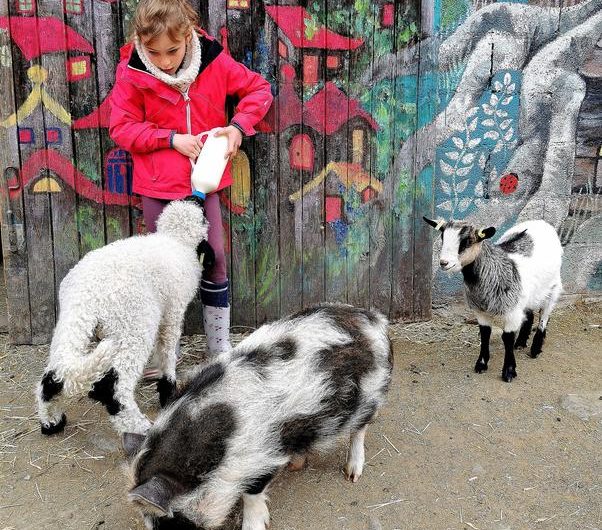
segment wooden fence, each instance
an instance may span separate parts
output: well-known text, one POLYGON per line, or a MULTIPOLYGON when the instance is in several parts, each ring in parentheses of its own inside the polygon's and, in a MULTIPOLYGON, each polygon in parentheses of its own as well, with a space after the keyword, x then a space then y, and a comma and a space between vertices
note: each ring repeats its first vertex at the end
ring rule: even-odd
MULTIPOLYGON (((422 62, 433 64, 433 47, 420 47, 427 28, 421 28, 420 9, 414 1, 318 0, 308 3, 250 0, 195 1, 202 23, 232 56, 268 78, 276 100, 254 138, 246 139, 233 165, 235 185, 221 196, 224 222, 227 226, 233 323, 250 327, 324 300, 376 307, 394 319, 422 319, 430 316, 431 234, 420 218, 432 210, 432 180, 429 171, 415 172, 411 160, 400 162, 397 154, 402 146, 415 157, 420 147, 411 144, 414 132, 425 120, 420 113, 436 104, 436 92, 419 73, 422 62), (400 69, 383 77, 382 68, 400 69)), ((63 276, 88 251, 144 230, 137 197, 130 195, 132 168, 129 153, 115 146, 108 135, 109 94, 118 57, 135 4, 134 0, 0 0, 0 165, 3 173, 2 240, 12 343, 47 343, 57 315, 57 290, 63 276)), ((187 332, 200 329, 197 306, 188 311, 187 332)))

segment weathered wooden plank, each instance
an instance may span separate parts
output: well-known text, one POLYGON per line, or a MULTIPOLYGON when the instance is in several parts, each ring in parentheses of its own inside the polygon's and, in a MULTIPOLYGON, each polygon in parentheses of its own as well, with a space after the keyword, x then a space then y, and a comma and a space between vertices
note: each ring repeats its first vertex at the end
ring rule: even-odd
MULTIPOLYGON (((307 307, 325 299, 324 298, 324 207, 325 177, 318 181, 319 175, 326 171, 326 162, 324 157, 325 125, 326 116, 325 97, 318 91, 324 81, 326 54, 324 50, 308 48, 303 44, 299 53, 303 53, 303 67, 302 72, 304 116, 308 122, 312 113, 322 130, 317 130, 304 121, 302 128, 303 134, 307 135, 313 151, 313 167, 304 174, 304 190, 299 200, 300 212, 297 218, 302 227, 303 306, 307 307), (305 185, 313 181, 317 184, 308 189, 305 185), (315 68, 315 76, 307 73, 315 68)), ((319 26, 324 19, 324 0, 318 0, 312 4, 319 26)), ((301 36, 302 43, 311 37, 305 27, 301 36)))
MULTIPOLYGON (((96 51, 96 74, 98 82, 98 105, 103 105, 114 83, 115 73, 119 57, 119 47, 123 40, 120 16, 117 5, 101 2, 93 2, 94 28, 94 44, 96 51)), ((133 169, 130 158, 126 164, 110 165, 111 160, 121 159, 120 153, 115 151, 116 147, 108 134, 108 129, 105 122, 105 127, 99 125, 98 135, 100 142, 99 162, 101 179, 106 198, 107 181, 112 181, 115 189, 122 187, 129 189, 131 176, 133 169), (107 175, 110 170, 111 176, 107 175)), ((132 221, 129 207, 109 204, 105 199, 104 212, 104 219, 105 239, 106 243, 130 236, 136 230, 132 221)), ((141 213, 137 211, 139 217, 141 213)))
MULTIPOLYGON (((432 283, 432 231, 422 219, 424 212, 432 212, 433 204, 433 182, 434 166, 434 162, 423 168, 414 165, 415 186, 413 243, 414 249, 413 272, 414 276, 413 285, 413 294, 414 300, 412 316, 414 320, 421 320, 430 319, 432 312, 431 287, 432 283)), ((424 46, 424 40, 419 47, 420 59, 417 91, 418 97, 423 96, 437 100, 437 89, 430 83, 426 64, 430 68, 437 63, 438 46, 434 46, 430 43, 424 46)), ((421 151, 434 152, 435 137, 432 135, 415 148, 415 162, 422 159, 421 151)), ((418 125, 426 120, 421 118, 421 113, 426 111, 430 106, 422 103, 418 105, 418 125)), ((425 27, 425 36, 431 31, 425 27)), ((423 19, 421 25, 426 23, 423 19)))
MULTIPOLYGON (((325 300, 332 302, 347 302, 347 258, 349 241, 347 234, 348 227, 345 213, 346 199, 349 195, 350 186, 347 163, 350 158, 348 146, 349 130, 349 104, 340 107, 335 110, 341 117, 342 126, 336 133, 325 138, 324 147, 324 161, 327 167, 332 163, 339 164, 339 170, 328 173, 325 180, 325 199, 324 237, 325 259, 325 300)), ((347 36, 351 33, 351 10, 345 1, 338 0, 325 0, 325 23, 328 28, 347 36), (344 25, 340 24, 339 19, 344 17, 344 25)), ((325 80, 336 84, 348 98, 350 93, 350 69, 349 52, 345 52, 340 55, 335 55, 342 63, 339 71, 335 70, 332 74, 326 69, 325 80)), ((336 116, 325 116, 325 120, 336 119, 336 116)), ((327 107, 335 106, 332 101, 327 101, 327 107)), ((326 48, 331 46, 327 35, 326 48)))
MULTIPOLYGON (((298 77, 303 68, 303 58, 299 53, 298 66, 291 62, 290 55, 285 64, 280 63, 279 80, 279 97, 281 108, 286 108, 286 113, 293 113, 293 123, 278 134, 280 161, 279 196, 280 242, 280 310, 283 315, 302 309, 303 303, 302 227, 300 220, 302 207, 300 200, 291 198, 303 188, 303 170, 297 166, 293 169, 291 161, 295 154, 291 152, 293 139, 298 138, 303 134, 303 120, 299 103, 303 98, 303 83, 298 77)), ((304 24, 298 19, 293 31, 304 33, 304 24)), ((285 42, 284 37, 274 24, 274 29, 285 42)), ((280 113, 281 121, 285 115, 280 113)))
MULTIPOLYGON (((392 296, 390 316, 394 319, 413 320, 414 290, 414 248, 413 241, 416 180, 413 171, 413 160, 409 160, 400 165, 396 163, 392 177, 392 189, 390 214, 392 221, 392 229, 389 238, 392 243, 392 296)), ((412 40, 405 47, 400 40, 400 32, 405 31, 413 22, 418 26, 417 14, 420 7, 417 2, 412 1, 401 1, 396 4, 395 38, 398 46, 396 50, 396 69, 393 88, 393 96, 397 110, 403 105, 405 109, 404 116, 405 129, 401 124, 392 125, 392 151, 397 154, 404 142, 413 142, 413 133, 418 128, 418 75, 398 75, 397 65, 401 64, 403 57, 406 61, 419 62, 418 48, 412 45, 412 40)), ((397 119, 397 112, 393 111, 393 121, 397 119)))
MULTIPOLYGON (((24 237, 24 215, 22 189, 19 172, 20 167, 18 133, 16 125, 0 125, 0 173, 2 196, 0 207, 2 212, 1 225, 3 260, 7 294, 7 303, 9 330, 9 341, 14 344, 26 344, 31 342, 31 331, 27 249, 24 237), (9 186, 16 189, 12 198, 9 193, 9 186)), ((3 67, 0 71, 0 92, 3 96, 2 112, 0 114, 0 121, 3 121, 16 112, 14 89, 13 64, 9 31, 1 31, 0 36, 0 50, 5 50, 3 67)), ((0 16, 8 16, 9 12, 7 0, 0 0, 0 16)))
MULTIPOLYGON (((73 155, 76 168, 102 190, 103 184, 103 168, 98 119, 94 124, 84 129, 74 128, 73 133, 73 155)), ((102 202, 98 203, 82 195, 81 186, 76 185, 76 202, 79 238, 79 251, 81 257, 89 251, 105 245, 105 224, 104 207, 102 202)), ((88 63, 84 60, 79 63, 82 71, 82 79, 69 83, 72 117, 76 120, 92 113, 99 105, 99 100, 96 82, 98 75, 96 64, 93 60, 88 63)), ((82 12, 76 13, 66 11, 65 20, 67 24, 85 38, 94 46, 95 40, 94 29, 94 6, 92 0, 81 0, 82 12)), ((111 50, 103 50, 102 56, 111 50)), ((103 4, 107 7, 111 9, 108 4, 103 4)))
MULTIPOLYGON (((33 90, 37 91, 44 77, 39 57, 26 58, 13 39, 12 51, 15 85, 16 108, 23 108, 16 121, 20 138, 20 154, 22 169, 25 229, 28 258, 27 262, 30 293, 31 341, 35 344, 45 343, 49 340, 55 319, 54 269, 50 207, 50 199, 47 193, 33 193, 33 188, 39 178, 46 175, 47 158, 45 148, 45 134, 41 98, 30 100, 32 104, 26 104, 27 97, 33 90)), ((11 36, 24 29, 15 27, 15 21, 19 16, 16 3, 10 3, 11 36)), ((39 33, 29 36, 39 42, 39 33)))
MULTIPOLYGON (((40 43, 54 38, 62 51, 43 55, 40 63, 47 73, 47 80, 42 84, 49 101, 43 101, 43 115, 48 155, 48 177, 56 180, 62 191, 49 193, 52 233, 52 246, 54 265, 54 281, 56 296, 56 303, 58 306, 58 289, 63 278, 79 259, 78 236, 76 213, 76 194, 74 188, 66 182, 74 182, 73 153, 73 145, 70 126, 72 120, 70 107, 69 86, 67 79, 67 68, 71 69, 71 63, 68 59, 67 51, 72 43, 67 42, 66 27, 59 31, 53 31, 47 24, 38 24, 40 43), (55 158, 61 162, 54 163, 55 158)), ((63 12, 70 9, 79 10, 82 4, 77 3, 58 3, 52 0, 40 0, 37 4, 37 17, 52 17, 60 22, 64 21, 63 12)))
MULTIPOLYGON (((246 156, 250 162, 249 172, 243 171, 233 183, 231 191, 231 198, 242 197, 248 206, 242 213, 233 212, 230 225, 231 237, 232 266, 230 281, 232 298, 231 303, 232 322, 236 325, 254 326, 256 321, 255 312, 255 254, 254 195, 250 180, 255 168, 255 141, 252 137, 243 139, 240 157, 246 156)), ((236 38, 228 39, 229 50, 233 58, 253 69, 254 36, 252 11, 247 9, 227 9, 227 25, 228 35, 235 35, 236 38)))
MULTIPOLYGON (((279 143, 276 134, 271 134, 258 134, 255 139, 255 170, 251 177, 254 188, 255 207, 256 259, 255 269, 256 311, 257 326, 280 317, 279 225, 278 218, 278 185, 280 161, 279 143)), ((257 68, 272 84, 278 81, 274 73, 278 72, 280 64, 279 55, 274 51, 278 49, 277 32, 266 23, 263 3, 258 2, 253 4, 254 27, 258 28, 255 52, 257 68)), ((276 98, 272 108, 276 130, 280 122, 280 105, 276 98)))

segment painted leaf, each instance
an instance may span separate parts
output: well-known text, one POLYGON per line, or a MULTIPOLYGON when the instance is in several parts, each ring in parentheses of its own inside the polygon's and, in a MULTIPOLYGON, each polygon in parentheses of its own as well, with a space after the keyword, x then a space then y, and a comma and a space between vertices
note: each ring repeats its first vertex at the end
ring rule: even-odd
POLYGON ((462 159, 462 163, 465 164, 471 164, 474 160, 476 155, 473 153, 467 153, 462 159))
POLYGON ((462 192, 465 190, 470 179, 465 179, 458 184, 456 188, 457 192, 461 193, 462 192))
POLYGON ((507 105, 513 100, 513 96, 509 96, 505 98, 501 101, 502 106, 503 105, 507 105))
POLYGON ((440 184, 443 191, 446 195, 451 195, 451 189, 450 185, 445 181, 446 180, 440 179, 440 184))
POLYGON ((494 110, 489 104, 485 103, 482 105, 483 111, 486 115, 492 115, 494 112, 494 110))
POLYGON ((488 118, 484 120, 483 119, 482 124, 483 126, 490 127, 495 125, 495 120, 491 118, 488 118))
POLYGON ((496 117, 504 118, 508 116, 508 114, 506 111, 499 109, 495 112, 496 117))
POLYGON ((486 165, 487 159, 484 153, 482 153, 479 158, 479 167, 482 169, 484 169, 486 165))
POLYGON ((505 130, 511 124, 512 120, 510 119, 504 119, 500 124, 500 128, 503 130, 505 130))
POLYGON ((470 172, 473 166, 471 164, 470 166, 458 168, 455 173, 459 176, 467 176, 470 172))
POLYGON ((480 179, 476 184, 474 192, 475 196, 482 197, 483 195, 483 183, 480 179))
POLYGON ((495 91, 499 92, 500 91, 502 90, 503 86, 499 81, 495 81, 494 86, 495 91))
POLYGON ((458 137, 454 136, 452 137, 452 141, 457 148, 461 150, 462 149, 464 148, 464 143, 462 139, 458 137))
POLYGON ((510 73, 506 72, 504 76, 504 85, 508 85, 511 81, 511 77, 510 73))
POLYGON ((484 138, 493 139, 491 140, 496 140, 499 138, 499 134, 497 131, 493 130, 489 131, 488 131, 484 134, 484 138))
POLYGON ((514 130, 511 126, 506 132, 504 136, 504 140, 506 141, 510 141, 513 135, 514 131, 514 130))
POLYGON ((438 162, 440 162, 440 167, 444 174, 449 175, 453 175, 454 173, 454 168, 443 160, 442 159, 438 162))
POLYGON ((470 140, 467 145, 468 148, 471 149, 475 147, 480 144, 481 140, 481 138, 475 138, 471 140, 470 140))
POLYGON ((466 197, 462 199, 461 199, 458 205, 458 209, 462 212, 466 210, 470 205, 472 200, 470 197, 466 197))
POLYGON ((510 92, 514 92, 516 88, 516 87, 515 83, 511 83, 513 84, 508 85, 507 90, 510 92))
POLYGON ((468 130, 471 132, 475 131, 477 127, 478 122, 478 118, 475 118, 468 126, 468 130))
POLYGON ((490 105, 495 106, 499 101, 499 99, 497 95, 493 93, 492 93, 490 97, 490 105))
POLYGON ((452 209, 452 205, 451 201, 447 200, 437 205, 437 208, 442 209, 440 210, 451 211, 452 209))
POLYGON ((496 144, 493 150, 491 151, 494 153, 501 151, 504 146, 504 143, 502 139, 500 139, 496 144))
POLYGON ((447 157, 451 159, 452 160, 458 160, 459 158, 459 153, 456 151, 451 151, 445 153, 447 157))

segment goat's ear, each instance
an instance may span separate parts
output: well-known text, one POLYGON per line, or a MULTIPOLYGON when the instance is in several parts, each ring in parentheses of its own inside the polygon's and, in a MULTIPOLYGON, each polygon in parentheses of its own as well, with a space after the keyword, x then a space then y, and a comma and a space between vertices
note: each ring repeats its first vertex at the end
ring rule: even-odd
POLYGON ((477 236, 480 241, 491 238, 496 232, 496 231, 495 227, 489 227, 487 228, 481 229, 477 231, 477 236))
POLYGON ((443 231, 443 227, 445 223, 443 220, 437 221, 432 220, 424 216, 423 215, 423 220, 428 224, 437 230, 442 231, 443 231))
POLYGON ((141 508, 143 512, 152 514, 162 517, 170 514, 169 504, 174 494, 168 482, 161 479, 159 477, 153 476, 151 479, 131 490, 128 495, 128 500, 141 508))

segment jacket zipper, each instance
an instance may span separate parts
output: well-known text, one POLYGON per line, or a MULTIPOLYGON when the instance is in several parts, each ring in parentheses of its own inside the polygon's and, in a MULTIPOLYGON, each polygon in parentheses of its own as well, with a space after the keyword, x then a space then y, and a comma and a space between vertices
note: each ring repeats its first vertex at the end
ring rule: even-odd
MULTIPOLYGON (((188 89, 182 93, 186 106, 186 119, 187 133, 192 135, 191 118, 190 98, 188 93, 188 89)), ((194 167, 194 161, 190 158, 190 162, 193 169, 194 167)))

